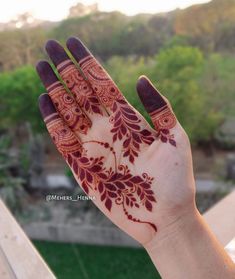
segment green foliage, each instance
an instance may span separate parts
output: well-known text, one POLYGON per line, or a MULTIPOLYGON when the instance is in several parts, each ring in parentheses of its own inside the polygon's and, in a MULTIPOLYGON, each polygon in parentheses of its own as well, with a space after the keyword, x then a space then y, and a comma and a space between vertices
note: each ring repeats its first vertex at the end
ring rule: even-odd
MULTIPOLYGON (((222 120, 224 115, 221 110, 218 110, 218 105, 222 103, 220 99, 221 93, 215 94, 213 100, 211 94, 213 88, 207 88, 207 82, 209 82, 211 72, 208 68, 212 61, 206 58, 199 49, 187 46, 177 46, 178 42, 175 46, 168 46, 157 55, 151 58, 146 58, 142 57, 138 58, 132 57, 127 58, 119 57, 114 57, 108 60, 106 64, 106 68, 130 103, 142 114, 149 120, 149 118, 142 105, 135 90, 137 79, 142 74, 149 76, 156 86, 169 99, 176 114, 180 122, 185 129, 193 143, 211 140, 216 129, 222 120)), ((219 87, 224 88, 227 79, 225 72, 232 69, 226 66, 224 76, 217 74, 219 81, 223 80, 223 84, 219 87)), ((225 110, 228 99, 225 95, 223 106, 225 110)), ((230 91, 232 96, 233 89, 230 85, 230 91)), ((235 63, 231 62, 230 65, 235 67, 235 63)), ((216 69, 219 65, 212 65, 216 69)), ((217 60, 213 63, 219 63, 217 60)))
POLYGON ((171 48, 163 49, 157 57, 156 55, 156 66, 152 75, 155 81, 154 74, 157 73, 158 87, 166 96, 170 101, 175 112, 180 122, 188 134, 192 142, 197 142, 201 140, 210 140, 220 120, 220 113, 215 111, 208 101, 208 96, 200 81, 203 75, 203 71, 205 66, 205 59, 201 51, 196 48, 185 46, 176 46, 171 48))
POLYGON ((216 53, 209 55, 205 65, 201 81, 202 86, 205 91, 207 96, 208 106, 213 107, 215 111, 222 113, 225 116, 235 116, 235 104, 234 100, 235 96, 235 81, 234 77, 235 69, 235 60, 234 56, 227 54, 223 55, 216 53))
POLYGON ((1 98, 0 109, 0 128, 10 128, 11 126, 22 124, 20 123, 30 122, 34 130, 42 131, 43 124, 39 112, 37 102, 38 97, 44 90, 42 84, 39 79, 37 74, 32 66, 27 66, 20 68, 13 71, 0 74, 0 94, 1 98))

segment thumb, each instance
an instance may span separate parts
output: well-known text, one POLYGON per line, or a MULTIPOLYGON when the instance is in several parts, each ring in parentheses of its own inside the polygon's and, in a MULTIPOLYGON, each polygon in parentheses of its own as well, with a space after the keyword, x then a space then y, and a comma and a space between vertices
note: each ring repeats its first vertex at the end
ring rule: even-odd
POLYGON ((174 136, 170 134, 170 130, 176 126, 177 120, 168 100, 162 96, 160 92, 156 89, 148 78, 142 75, 137 82, 137 91, 140 99, 144 106, 146 110, 149 114, 156 130, 157 131, 162 142, 168 142, 175 146, 176 144, 174 139, 174 136))

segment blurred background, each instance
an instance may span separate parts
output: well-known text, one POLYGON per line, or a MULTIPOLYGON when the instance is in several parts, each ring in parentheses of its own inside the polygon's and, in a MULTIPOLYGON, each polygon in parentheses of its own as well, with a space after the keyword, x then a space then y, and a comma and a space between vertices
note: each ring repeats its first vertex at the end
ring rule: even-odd
POLYGON ((38 60, 47 58, 43 46, 48 38, 58 39, 63 45, 69 36, 78 36, 91 50, 96 57, 101 61, 130 103, 149 119, 138 99, 135 88, 136 81, 141 74, 146 74, 170 101, 179 120, 189 136, 192 144, 195 176, 197 185, 197 204, 202 213, 232 190, 235 184, 235 8, 235 0, 219 0, 205 1, 189 0, 167 1, 113 1, 101 0, 96 3, 92 1, 21 1, 8 0, 1 8, 0 15, 0 195, 36 246, 58 278, 111 278, 115 279, 130 278, 156 278, 157 274, 148 256, 137 244, 108 221, 93 205, 91 201, 47 201, 45 196, 54 194, 75 196, 83 194, 75 182, 70 172, 51 143, 38 110, 37 101, 39 95, 45 91, 35 71, 34 66, 38 60))

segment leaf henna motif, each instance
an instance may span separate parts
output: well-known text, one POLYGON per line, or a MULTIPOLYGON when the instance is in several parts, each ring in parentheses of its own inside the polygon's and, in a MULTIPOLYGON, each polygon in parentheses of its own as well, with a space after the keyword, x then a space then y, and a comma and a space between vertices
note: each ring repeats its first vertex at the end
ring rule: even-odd
MULTIPOLYGON (((142 206, 147 210, 151 212, 153 207, 153 203, 157 203, 154 196, 154 192, 151 190, 151 186, 153 179, 145 173, 140 176, 131 174, 127 166, 119 165, 116 171, 111 168, 107 169, 104 165, 104 157, 92 158, 94 157, 88 158, 86 155, 86 151, 81 152, 69 153, 66 159, 68 163, 81 182, 81 186, 88 195, 91 188, 99 193, 101 202, 103 202, 107 210, 111 211, 113 204, 120 205, 123 207, 124 212, 128 219, 134 222, 149 224, 156 232, 157 230, 155 225, 149 222, 138 219, 129 214, 127 208, 139 207, 142 206)), ((104 143, 100 142, 101 145, 112 150, 108 143, 104 143)))
POLYGON ((174 139, 174 135, 172 134, 170 134, 170 129, 172 129, 176 124, 176 118, 174 114, 168 106, 169 105, 166 105, 162 107, 161 108, 150 113, 151 118, 155 127, 157 131, 157 135, 163 143, 167 143, 168 142, 175 147, 176 147, 176 142, 174 139))
POLYGON ((137 157, 140 150, 140 144, 144 143, 150 145, 155 139, 153 134, 147 129, 141 130, 140 124, 140 120, 134 111, 126 101, 120 91, 116 85, 112 80, 106 71, 102 68, 94 57, 89 55, 80 61, 80 65, 83 71, 92 85, 95 92, 102 104, 106 107, 110 108, 113 113, 110 118, 110 122, 115 126, 110 130, 113 134, 113 143, 114 141, 126 139, 123 142, 123 156, 128 158, 131 163, 134 163, 135 157, 137 157))
POLYGON ((138 157, 138 153, 140 149, 140 144, 144 143, 150 145, 155 139, 153 135, 150 131, 146 129, 141 129, 139 124, 141 121, 136 114, 134 110, 132 110, 125 100, 117 100, 113 105, 113 115, 110 119, 110 122, 113 123, 113 127, 110 132, 113 133, 113 141, 114 143, 117 139, 122 140, 124 137, 125 139, 123 142, 123 156, 128 157, 130 162, 134 164, 135 157, 138 157))
POLYGON ((102 114, 102 111, 100 110, 99 101, 97 97, 93 93, 92 89, 88 83, 82 76, 76 67, 71 60, 67 60, 58 65, 57 68, 62 78, 66 84, 69 90, 74 94, 77 101, 80 106, 80 107, 84 108, 87 112, 92 113, 102 114))

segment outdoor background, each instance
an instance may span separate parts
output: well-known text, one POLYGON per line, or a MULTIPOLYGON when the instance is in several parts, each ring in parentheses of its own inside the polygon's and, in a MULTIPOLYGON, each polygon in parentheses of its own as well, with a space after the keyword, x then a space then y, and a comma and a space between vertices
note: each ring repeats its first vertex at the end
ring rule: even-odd
POLYGON ((156 272, 146 253, 127 238, 122 235, 118 238, 119 232, 89 201, 72 202, 46 201, 46 194, 75 195, 82 193, 75 184, 70 172, 56 151, 48 136, 37 106, 38 96, 45 91, 35 71, 35 65, 38 60, 47 58, 43 47, 48 38, 58 39, 63 45, 69 36, 79 36, 102 63, 131 104, 144 115, 147 116, 137 96, 135 87, 138 77, 142 74, 146 74, 169 100, 180 122, 190 137, 193 151, 194 168, 197 185, 197 204, 202 213, 234 188, 235 180, 235 17, 235 0, 213 0, 211 1, 189 1, 185 6, 191 3, 206 2, 182 9, 172 9, 176 6, 151 6, 147 9, 134 10, 135 1, 126 1, 125 9, 120 11, 102 11, 97 4, 84 5, 85 1, 66 8, 66 18, 55 18, 57 9, 55 0, 54 8, 45 6, 47 18, 39 19, 29 9, 18 15, 0 22, 0 194, 17 219, 31 238, 55 274, 62 279, 79 278, 83 279, 94 278, 100 279, 107 278, 119 279, 134 278, 157 278, 156 272), (101 228, 105 231, 104 235, 100 232, 101 228), (61 230, 66 233, 61 237, 61 230), (75 239, 68 236, 75 235, 75 239), (92 245, 88 245, 91 238, 92 245))

